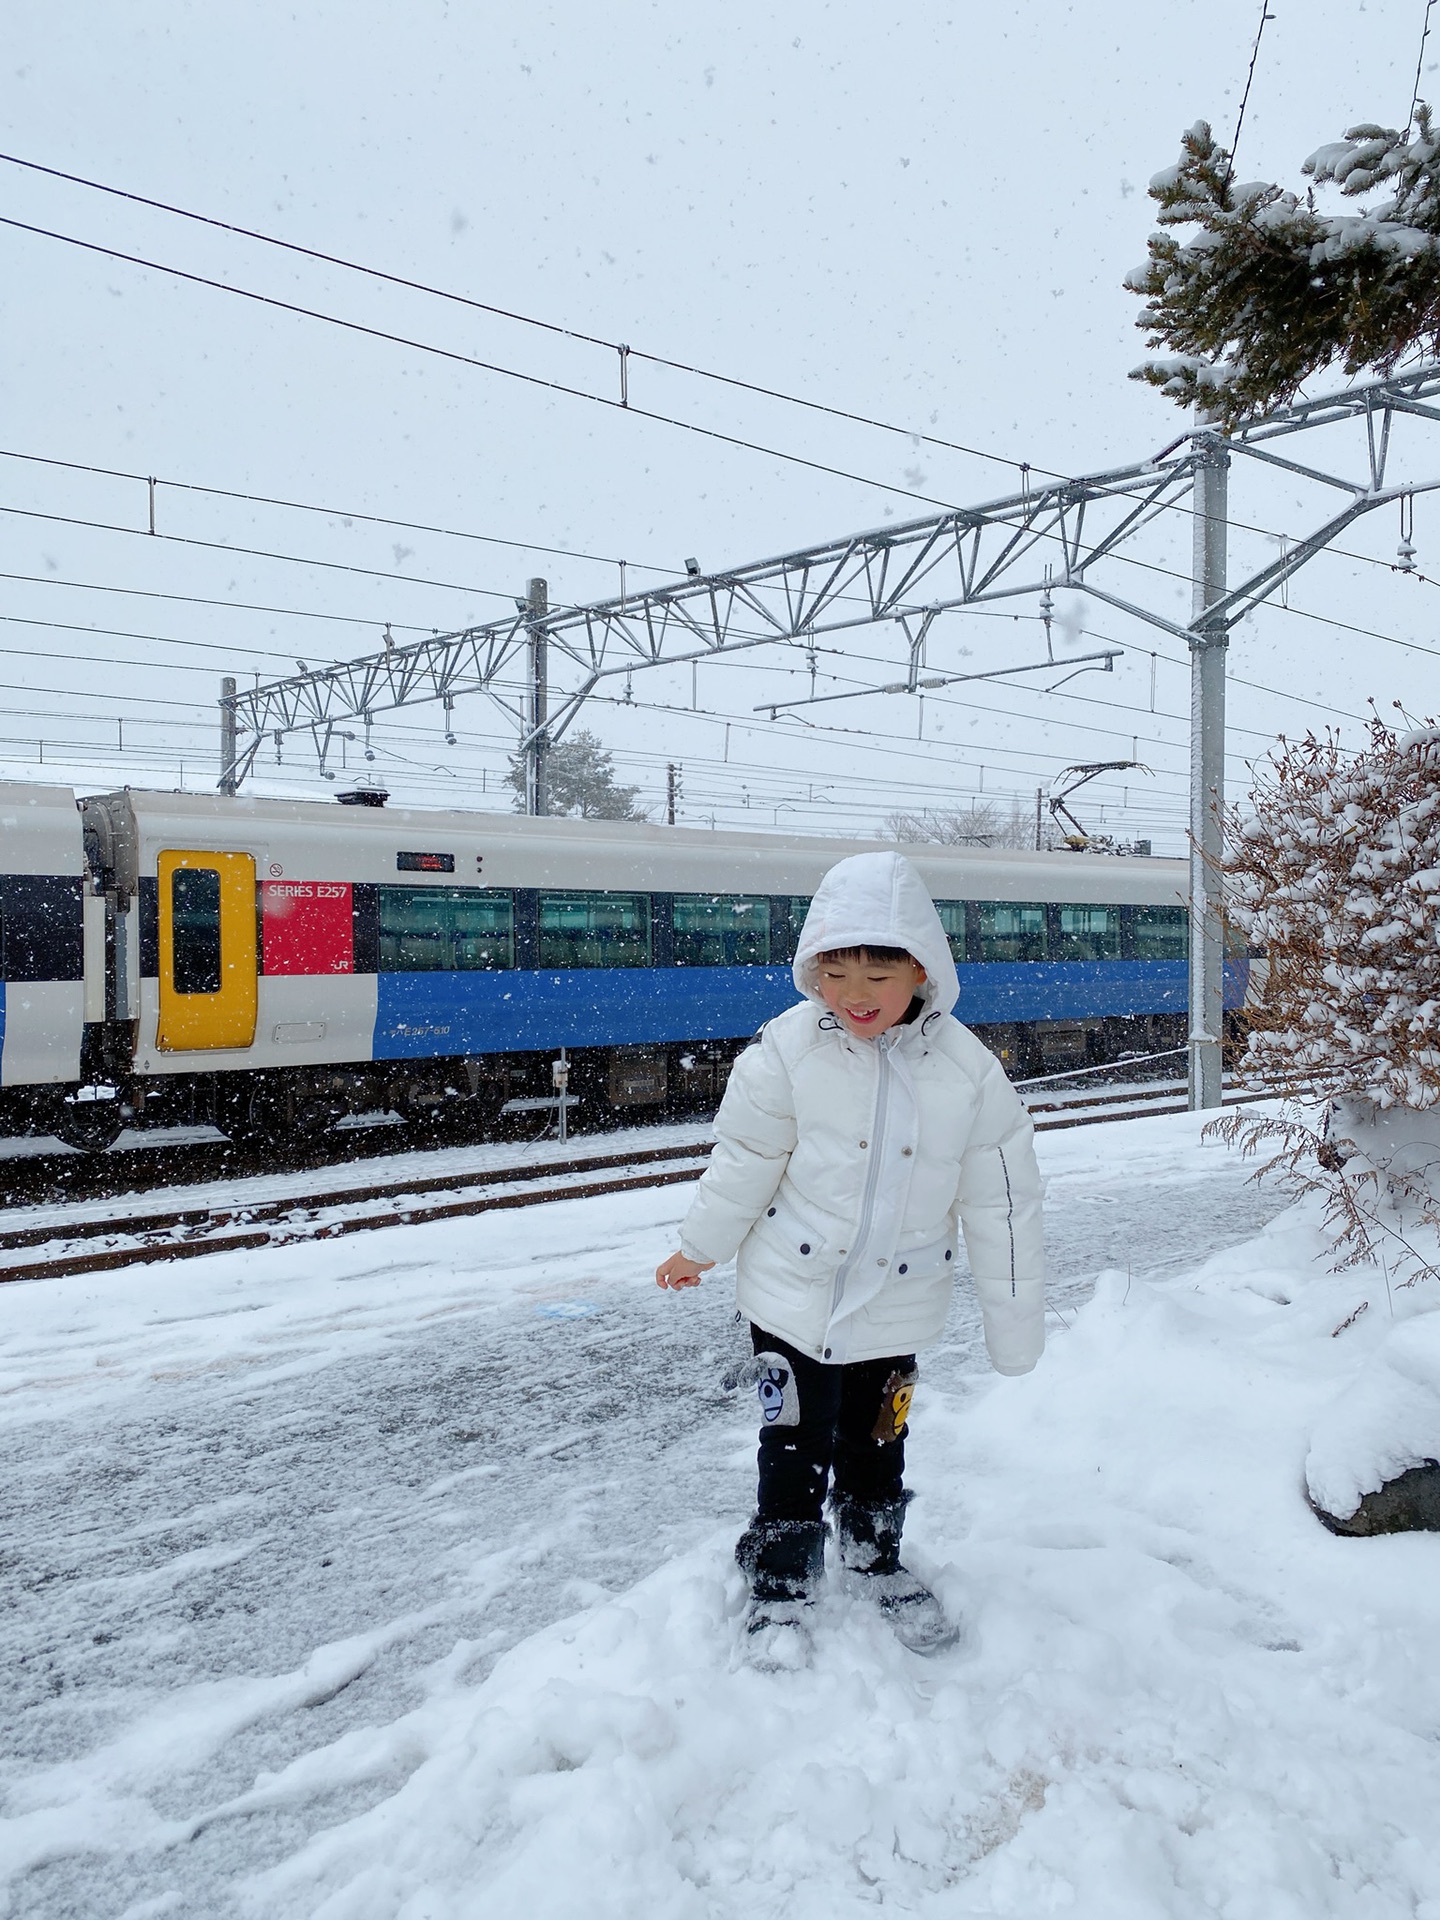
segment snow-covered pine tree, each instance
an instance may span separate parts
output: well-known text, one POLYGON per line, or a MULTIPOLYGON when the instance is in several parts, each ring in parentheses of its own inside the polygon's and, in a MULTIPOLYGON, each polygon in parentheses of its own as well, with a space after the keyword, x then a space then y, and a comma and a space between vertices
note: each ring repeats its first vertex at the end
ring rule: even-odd
POLYGON ((1411 1269, 1433 1272, 1433 1261, 1416 1255, 1403 1220, 1440 1228, 1440 997, 1440 727, 1430 721, 1403 733, 1375 719, 1366 748, 1347 755, 1332 736, 1282 743, 1246 809, 1228 818, 1226 870, 1230 916, 1265 955, 1262 991, 1249 1009, 1249 1033, 1238 1071, 1250 1086, 1294 1097, 1297 1104, 1258 1119, 1242 1110, 1220 1123, 1220 1133, 1251 1150, 1265 1143, 1277 1150, 1268 1167, 1281 1166, 1304 1187, 1324 1189, 1349 1259, 1365 1258, 1383 1235, 1400 1242, 1411 1269))
POLYGON ((1224 427, 1294 399, 1303 382, 1338 361, 1349 375, 1371 368, 1388 373, 1411 348, 1440 351, 1440 141, 1423 102, 1407 132, 1361 124, 1310 156, 1302 170, 1314 183, 1300 195, 1268 182, 1234 183, 1231 156, 1202 121, 1185 133, 1179 162, 1155 176, 1148 191, 1160 210, 1146 260, 1124 283, 1147 302, 1139 324, 1158 353, 1132 373, 1188 407, 1197 404, 1224 427), (1329 184, 1351 198, 1383 187, 1386 196, 1354 214, 1324 214, 1315 205, 1315 187, 1329 184), (1183 226, 1199 230, 1183 240, 1173 230, 1183 226))

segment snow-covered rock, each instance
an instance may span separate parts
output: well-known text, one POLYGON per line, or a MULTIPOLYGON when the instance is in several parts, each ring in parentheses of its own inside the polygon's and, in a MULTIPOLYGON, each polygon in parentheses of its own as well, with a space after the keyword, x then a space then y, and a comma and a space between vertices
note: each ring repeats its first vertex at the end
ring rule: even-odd
POLYGON ((1430 1310, 1395 1325, 1355 1379, 1323 1411, 1313 1430, 1305 1467, 1308 1495, 1318 1514, 1334 1531, 1358 1534, 1440 1529, 1440 1317, 1440 1311, 1430 1310))

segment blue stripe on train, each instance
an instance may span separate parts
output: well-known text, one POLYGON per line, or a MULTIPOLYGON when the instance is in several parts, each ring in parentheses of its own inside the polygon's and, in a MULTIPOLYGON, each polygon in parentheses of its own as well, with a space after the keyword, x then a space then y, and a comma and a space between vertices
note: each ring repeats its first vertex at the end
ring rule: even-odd
POLYGON ((402 973, 379 975, 373 1058, 380 1059, 566 1047, 604 1046, 743 1036, 796 1000, 789 968, 722 967, 682 969, 596 969, 534 972, 402 973))
MULTIPOLYGON (((1148 1014, 1186 1014, 1188 1001, 1186 961, 1103 960, 1086 962, 960 965, 961 996, 955 1012, 968 1024, 980 1025, 1010 1021, 1047 1021, 1148 1014)), ((1241 958, 1225 963, 1224 1006, 1231 1011, 1243 1005, 1248 979, 1248 960, 1241 958)))
MULTIPOLYGON (((373 1058, 386 1059, 745 1037, 796 1000, 789 968, 717 967, 705 968, 379 974, 373 1058)), ((1093 1018, 1110 1015, 1186 1012, 1186 966, 1184 961, 1102 961, 1092 962, 961 965, 959 1016, 970 1024, 1093 1018)), ((1247 964, 1241 960, 1226 967, 1226 1006, 1236 1007, 1243 1001, 1247 964)))

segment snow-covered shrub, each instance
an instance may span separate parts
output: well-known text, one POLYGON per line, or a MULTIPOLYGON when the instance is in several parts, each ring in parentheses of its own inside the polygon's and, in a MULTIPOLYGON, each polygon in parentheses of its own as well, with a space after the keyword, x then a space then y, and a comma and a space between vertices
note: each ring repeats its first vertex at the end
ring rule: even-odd
POLYGON ((1219 1125, 1221 1134, 1251 1151, 1265 1144, 1277 1150, 1261 1171, 1281 1169, 1301 1188, 1324 1190, 1346 1262, 1373 1256, 1387 1243, 1411 1277, 1434 1271, 1433 1234, 1440 1226, 1440 727, 1428 722, 1403 734, 1375 720, 1365 750, 1346 755, 1332 737, 1281 743, 1246 812, 1233 812, 1228 823, 1226 868, 1230 916, 1263 952, 1239 1073, 1251 1087, 1291 1097, 1278 1116, 1236 1112, 1219 1125))

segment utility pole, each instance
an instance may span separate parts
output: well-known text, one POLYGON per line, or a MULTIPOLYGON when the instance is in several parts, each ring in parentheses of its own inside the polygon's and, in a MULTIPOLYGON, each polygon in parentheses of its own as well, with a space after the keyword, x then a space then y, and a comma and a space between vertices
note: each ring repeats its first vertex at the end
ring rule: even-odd
POLYGON ((220 777, 217 788, 222 795, 234 796, 238 788, 236 764, 238 748, 236 711, 233 703, 237 692, 237 683, 235 677, 222 677, 222 689, 220 711, 220 777))
POLYGON ((527 585, 526 618, 529 626, 530 714, 531 739, 526 756, 526 812, 534 817, 548 814, 548 689, 547 631, 544 622, 548 612, 548 587, 545 578, 531 578, 527 585))
POLYGON ((1189 1105, 1192 1110, 1218 1108, 1222 1105, 1223 967, 1223 851, 1225 715, 1225 674, 1229 627, 1222 622, 1207 624, 1206 615, 1226 591, 1229 453, 1216 436, 1197 444, 1198 463, 1194 475, 1191 724, 1189 1007, 1189 1105))
POLYGON ((673 826, 676 822, 676 806, 678 787, 676 764, 669 763, 666 769, 667 782, 666 787, 666 814, 667 824, 673 826))

